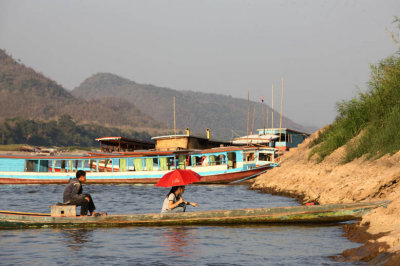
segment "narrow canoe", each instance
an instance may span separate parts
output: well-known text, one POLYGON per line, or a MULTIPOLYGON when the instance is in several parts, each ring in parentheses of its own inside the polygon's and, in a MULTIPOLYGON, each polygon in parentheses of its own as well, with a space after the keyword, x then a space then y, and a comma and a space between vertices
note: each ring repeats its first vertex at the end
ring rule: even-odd
POLYGON ((109 227, 132 226, 158 226, 181 225, 217 225, 240 224, 284 223, 288 224, 293 223, 325 223, 340 222, 360 219, 363 214, 375 208, 389 204, 388 200, 383 202, 369 202, 342 204, 337 204, 306 206, 263 208, 228 210, 221 210, 194 212, 162 214, 141 214, 119 215, 112 215, 96 217, 87 216, 83 217, 51 217, 50 214, 40 213, 31 213, 4 211, 0 211, 0 228, 26 228, 49 227, 109 227))

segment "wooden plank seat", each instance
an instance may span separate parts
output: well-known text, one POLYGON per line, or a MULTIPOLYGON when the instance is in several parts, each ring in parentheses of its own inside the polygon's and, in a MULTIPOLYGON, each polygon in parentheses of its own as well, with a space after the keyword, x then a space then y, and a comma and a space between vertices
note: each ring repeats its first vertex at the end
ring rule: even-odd
POLYGON ((51 210, 51 216, 54 217, 76 217, 76 205, 71 205, 55 204, 57 205, 52 205, 50 206, 51 210))

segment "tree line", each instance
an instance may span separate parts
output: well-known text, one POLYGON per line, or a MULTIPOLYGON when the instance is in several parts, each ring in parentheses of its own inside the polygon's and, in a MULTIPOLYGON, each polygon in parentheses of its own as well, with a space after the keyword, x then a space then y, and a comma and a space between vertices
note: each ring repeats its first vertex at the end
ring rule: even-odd
POLYGON ((9 144, 25 144, 39 146, 58 146, 63 147, 70 146, 95 147, 99 145, 95 138, 106 136, 122 136, 143 140, 150 140, 151 136, 146 132, 139 132, 132 130, 122 130, 118 128, 105 127, 95 124, 88 124, 80 125, 74 122, 71 116, 67 115, 63 115, 57 120, 46 121, 26 119, 20 117, 3 119, 5 121, 0 122, 0 143, 4 145, 9 144))

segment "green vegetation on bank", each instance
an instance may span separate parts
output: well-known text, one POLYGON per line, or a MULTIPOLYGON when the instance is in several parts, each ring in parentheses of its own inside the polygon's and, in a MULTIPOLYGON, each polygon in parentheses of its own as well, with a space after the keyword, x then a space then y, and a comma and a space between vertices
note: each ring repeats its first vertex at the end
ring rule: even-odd
POLYGON ((11 144, 7 145, 0 145, 0 151, 17 151, 21 150, 21 148, 25 145, 21 144, 11 144))
POLYGON ((14 144, 25 144, 43 146, 56 146, 65 147, 69 146, 92 147, 97 147, 99 144, 95 140, 95 138, 106 136, 118 136, 122 135, 129 138, 134 138, 144 140, 150 140, 151 136, 146 132, 138 132, 131 130, 121 130, 117 128, 109 128, 94 124, 79 125, 74 122, 71 117, 67 115, 63 115, 56 121, 54 120, 46 122, 38 120, 32 120, 21 118, 9 118, 0 123, 0 144, 7 145, 12 148, 14 144))
POLYGON ((358 96, 348 101, 343 101, 337 105, 338 115, 334 122, 311 143, 312 150, 309 157, 317 153, 319 162, 339 147, 346 145, 346 154, 343 163, 351 161, 364 155, 369 159, 374 159, 387 154, 391 154, 400 150, 400 140, 399 136, 400 122, 400 60, 399 53, 379 62, 376 66, 371 66, 371 76, 368 86, 368 91, 364 93, 360 92, 358 96))

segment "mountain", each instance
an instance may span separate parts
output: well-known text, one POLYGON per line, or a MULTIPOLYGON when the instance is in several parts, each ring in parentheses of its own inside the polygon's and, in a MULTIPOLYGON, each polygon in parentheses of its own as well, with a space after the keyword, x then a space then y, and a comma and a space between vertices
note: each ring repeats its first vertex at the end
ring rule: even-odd
MULTIPOLYGON (((80 86, 69 92, 56 82, 15 60, 4 51, 0 49, 0 121, 9 118, 21 117, 26 120, 57 121, 62 115, 69 115, 77 125, 92 124, 123 129, 127 132, 140 131, 145 131, 152 135, 172 133, 173 123, 173 97, 176 96, 176 123, 178 131, 189 127, 193 133, 205 136, 206 128, 210 128, 212 137, 225 140, 238 136, 246 134, 247 122, 247 101, 229 96, 189 91, 179 91, 171 89, 137 83, 113 74, 105 73, 96 74, 84 81, 80 86)), ((261 109, 265 108, 271 115, 271 109, 267 106, 263 107, 260 103, 251 102, 250 115, 250 130, 252 125, 254 106, 256 107, 254 129, 263 127, 261 109)), ((284 117, 282 126, 308 132, 309 130, 284 117)), ((279 127, 279 114, 275 112, 275 127, 279 127)))
POLYGON ((28 119, 56 120, 63 115, 70 115, 76 123, 96 123, 104 126, 125 127, 129 127, 142 130, 157 128, 166 128, 163 124, 154 120, 149 116, 143 113, 130 102, 110 95, 100 99, 87 100, 74 96, 68 91, 54 81, 15 60, 4 51, 0 49, 0 119, 16 117, 21 117, 28 119))
MULTIPOLYGON (((216 94, 187 91, 181 91, 144 84, 139 84, 133 81, 108 73, 98 73, 85 80, 79 87, 75 88, 72 92, 73 96, 84 98, 88 100, 100 99, 103 97, 108 97, 112 95, 126 100, 133 104, 144 113, 150 116, 155 120, 166 124, 169 128, 173 128, 173 95, 176 99, 176 124, 179 129, 189 128, 194 132, 198 134, 205 135, 206 128, 210 128, 214 138, 230 139, 236 136, 246 134, 247 128, 247 100, 235 98, 228 96, 216 94)), ((249 127, 252 128, 252 124, 254 108, 256 105, 255 129, 263 127, 262 118, 262 107, 261 103, 251 102, 249 127)), ((306 128, 283 116, 283 127, 286 127, 302 131, 310 132, 313 129, 306 128)), ((275 111, 274 127, 279 127, 279 113, 275 111)), ((271 115, 271 108, 265 104, 265 108, 271 115)))

